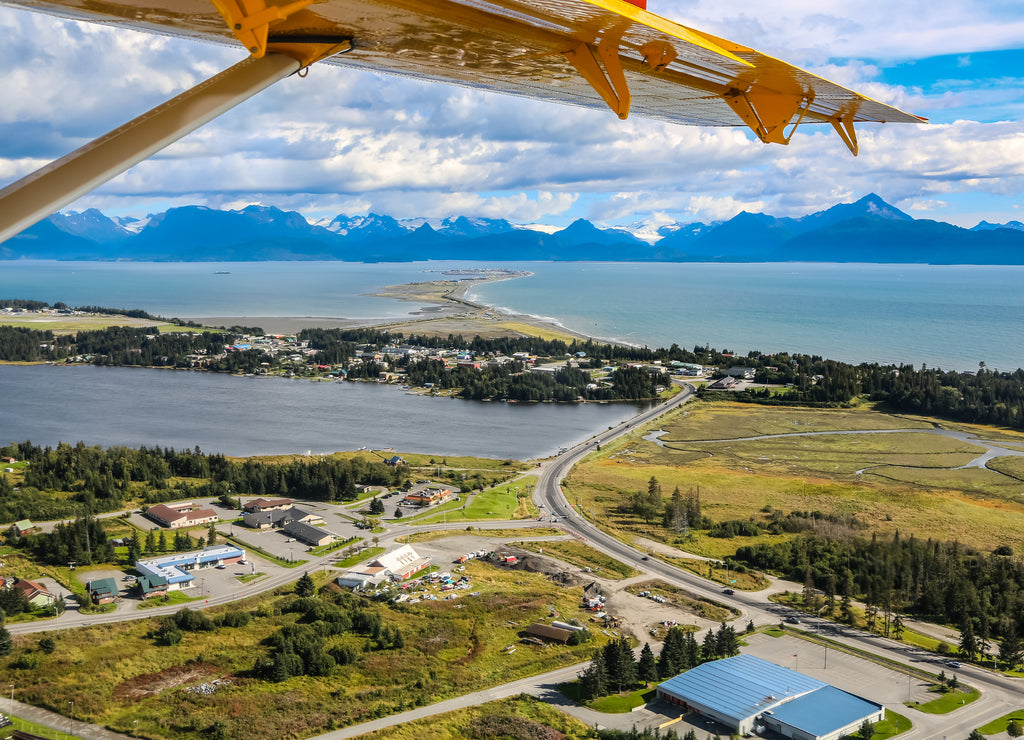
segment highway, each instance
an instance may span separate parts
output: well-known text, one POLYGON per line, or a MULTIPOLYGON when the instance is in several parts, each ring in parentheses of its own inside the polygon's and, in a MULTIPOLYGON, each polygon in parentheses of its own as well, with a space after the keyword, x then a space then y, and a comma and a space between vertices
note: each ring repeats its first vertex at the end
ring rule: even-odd
MULTIPOLYGON (((812 618, 768 601, 767 593, 743 592, 724 594, 722 586, 659 560, 607 534, 576 512, 562 491, 562 482, 576 464, 596 449, 673 410, 692 399, 696 390, 686 383, 681 393, 545 462, 524 475, 537 475, 538 481, 533 492, 533 502, 561 520, 558 524, 600 551, 630 565, 644 573, 741 611, 738 624, 751 620, 757 625, 776 624, 790 616, 800 617, 800 629, 817 633, 836 643, 906 666, 911 671, 937 674, 941 669, 951 672, 935 654, 824 620, 812 618)), ((1021 682, 971 664, 956 670, 959 679, 983 691, 980 700, 949 715, 931 715, 904 708, 900 713, 911 718, 915 728, 899 737, 908 740, 961 740, 981 724, 1022 707, 1021 682)), ((181 609, 180 604, 146 610, 137 609, 98 615, 82 615, 72 610, 53 620, 7 625, 10 633, 19 634, 92 625, 171 614, 181 609)), ((293 582, 302 572, 329 567, 337 553, 312 559, 297 569, 279 569, 239 592, 219 594, 191 607, 218 606, 293 582)), ((542 675, 507 686, 494 687, 452 702, 453 707, 486 701, 497 696, 508 695, 507 690, 541 693, 552 677, 542 675)), ((466 524, 462 522, 443 525, 398 525, 379 537, 380 544, 387 547, 404 534, 442 529, 465 530, 466 524)), ((514 521, 473 522, 474 529, 549 527, 548 521, 514 521)), ((354 736, 356 727, 323 736, 335 739, 354 736)), ((424 717, 442 709, 424 707, 418 713, 424 717)), ((559 670, 558 675, 577 670, 569 668, 559 670)), ((389 725, 387 717, 378 724, 389 725)))

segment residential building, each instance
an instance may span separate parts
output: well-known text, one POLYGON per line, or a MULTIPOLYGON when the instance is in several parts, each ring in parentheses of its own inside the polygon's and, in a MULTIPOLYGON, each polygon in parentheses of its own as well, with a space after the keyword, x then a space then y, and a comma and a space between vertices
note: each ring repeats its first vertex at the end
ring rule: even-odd
POLYGON ((35 532, 36 527, 30 520, 26 519, 15 522, 13 526, 16 535, 20 537, 35 532))
POLYGON ((711 719, 727 727, 732 733, 743 735, 769 730, 788 738, 803 740, 834 740, 855 733, 865 720, 877 722, 885 718, 883 705, 840 690, 822 681, 749 655, 739 655, 704 664, 665 681, 656 688, 658 698, 711 719))
POLYGON ((297 521, 312 525, 319 525, 325 522, 324 518, 318 514, 293 506, 287 509, 274 509, 262 511, 257 511, 243 514, 243 525, 256 529, 264 530, 276 527, 282 527, 293 521, 297 521))
POLYGON ((89 596, 93 603, 98 605, 114 602, 120 598, 119 589, 116 581, 112 578, 105 578, 87 582, 86 587, 89 596))
POLYGON ((159 504, 149 507, 145 513, 147 517, 161 526, 171 529, 178 529, 199 526, 219 521, 217 513, 212 509, 208 508, 196 509, 192 503, 175 503, 173 504, 159 504))
POLYGON ((431 483, 419 485, 411 489, 402 500, 402 503, 424 507, 444 503, 453 499, 455 491, 452 487, 431 483))
POLYGON ((144 600, 167 595, 169 588, 168 579, 162 576, 150 575, 142 575, 137 579, 136 584, 141 596, 144 600))
POLYGON ((269 500, 261 498, 257 498, 248 502, 243 505, 243 512, 254 512, 274 510, 283 510, 293 505, 292 499, 284 498, 273 499, 269 500))
POLYGON ((27 579, 18 579, 13 587, 24 593, 30 605, 34 608, 44 608, 53 605, 57 598, 42 585, 27 579))

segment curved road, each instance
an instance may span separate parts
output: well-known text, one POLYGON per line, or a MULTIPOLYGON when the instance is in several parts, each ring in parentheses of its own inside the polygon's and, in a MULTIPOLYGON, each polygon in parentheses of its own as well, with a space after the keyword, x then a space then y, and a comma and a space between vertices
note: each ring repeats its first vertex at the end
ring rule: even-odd
MULTIPOLYGON (((646 554, 600 530, 574 511, 562 491, 561 482, 578 463, 598 446, 629 433, 632 428, 649 422, 691 400, 695 388, 686 383, 682 393, 561 454, 525 475, 539 476, 532 500, 551 514, 563 517, 566 525, 596 549, 663 580, 741 610, 743 617, 759 624, 775 624, 794 611, 769 603, 765 594, 744 592, 723 595, 721 586, 656 559, 644 560, 646 554)), ((982 699, 950 715, 932 715, 906 710, 915 727, 899 737, 909 740, 956 740, 984 722, 1021 708, 1021 682, 975 666, 966 665, 957 671, 961 678, 982 691, 982 699)), ((944 667, 937 655, 823 620, 809 619, 800 613, 801 620, 812 628, 830 630, 829 639, 901 664, 913 670, 935 673, 944 667)), ((565 680, 579 668, 572 666, 547 674, 488 689, 415 711, 417 716, 428 716, 462 706, 470 706, 521 691, 545 695, 550 689, 552 679, 565 680)), ((180 604, 166 607, 100 615, 83 615, 71 611, 52 621, 8 625, 9 632, 20 634, 152 617, 177 612, 180 604)), ((297 577, 298 568, 264 577, 247 592, 210 597, 201 607, 224 604, 287 584, 297 577)), ((334 740, 413 719, 405 713, 320 736, 334 740)), ((466 528, 464 522, 441 525, 401 526, 380 536, 381 543, 391 543, 398 537, 420 531, 466 528)), ((551 526, 545 521, 474 522, 475 529, 551 526)), ((300 569, 312 571, 330 565, 334 554, 312 559, 300 569)))

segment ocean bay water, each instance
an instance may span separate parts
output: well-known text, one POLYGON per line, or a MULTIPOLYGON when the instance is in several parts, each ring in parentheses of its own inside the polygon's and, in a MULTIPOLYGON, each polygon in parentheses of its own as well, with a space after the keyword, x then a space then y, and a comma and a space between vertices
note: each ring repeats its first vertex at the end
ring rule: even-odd
POLYGON ((414 303, 368 296, 382 286, 442 278, 446 269, 501 266, 532 272, 533 276, 473 286, 470 298, 515 312, 547 316, 584 335, 651 346, 712 346, 745 354, 748 350, 801 352, 849 362, 909 363, 958 370, 976 369, 981 361, 993 369, 1012 370, 1024 365, 1024 266, 953 266, 799 263, 598 263, 512 262, 499 264, 438 261, 370 264, 334 262, 147 263, 0 261, 0 297, 143 309, 158 315, 183 317, 228 316, 334 317, 361 320, 404 318, 421 307, 414 303))
POLYGON ((706 344, 744 354, 751 350, 800 352, 848 362, 908 363, 952 370, 976 370, 982 361, 991 369, 1014 370, 1024 365, 1024 266, 957 266, 791 263, 720 264, 708 263, 518 263, 515 267, 535 273, 531 277, 473 287, 470 298, 503 310, 553 317, 568 328, 588 335, 655 347, 676 344, 688 349, 706 344))
POLYGON ((28 440, 36 444, 55 446, 59 441, 105 446, 158 446, 190 449, 197 445, 205 452, 237 455, 323 453, 364 448, 444 455, 470 455, 497 458, 529 459, 553 455, 560 447, 576 444, 637 414, 637 404, 515 404, 475 402, 405 393, 397 387, 370 383, 326 382, 278 378, 255 378, 172 370, 37 365, 0 367, 0 444, 28 440))
MULTIPOLYGON (((852 362, 913 363, 966 371, 981 363, 1005 370, 1024 366, 1024 267, 939 267, 914 265, 555 263, 508 263, 499 266, 532 272, 533 276, 473 286, 472 298, 517 312, 548 316, 583 334, 654 346, 711 344, 719 349, 804 352, 852 362)), ((408 395, 389 387, 122 368, 0 366, 0 442, 31 440, 41 445, 68 442, 186 447, 237 455, 388 447, 441 455, 469 454, 522 459, 548 455, 635 414, 631 405, 486 404, 408 395)), ((496 266, 492 263, 421 262, 396 264, 310 263, 90 263, 0 261, 0 297, 143 309, 163 316, 316 316, 366 320, 405 317, 421 306, 367 295, 386 285, 438 279, 445 269, 496 266)))

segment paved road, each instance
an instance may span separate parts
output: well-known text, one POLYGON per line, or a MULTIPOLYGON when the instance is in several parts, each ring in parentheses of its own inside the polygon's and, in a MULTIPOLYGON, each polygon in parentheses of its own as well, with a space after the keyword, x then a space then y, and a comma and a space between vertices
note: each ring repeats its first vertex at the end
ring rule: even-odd
MULTIPOLYGON (((539 476, 532 498, 550 513, 563 517, 563 528, 586 539, 595 548, 646 573, 741 610, 743 619, 759 625, 778 623, 787 616, 796 615, 803 619, 802 629, 829 631, 828 638, 917 670, 936 673, 945 667, 936 655, 875 636, 814 619, 766 601, 769 593, 779 589, 729 595, 721 594, 721 586, 658 560, 642 560, 646 554, 613 538, 574 512, 562 491, 561 482, 578 462, 601 444, 605 444, 691 400, 695 389, 686 383, 682 393, 560 455, 526 474, 539 476)), ((1020 707, 1022 682, 975 666, 965 666, 957 671, 960 679, 982 690, 983 698, 951 715, 926 715, 904 707, 901 713, 910 716, 915 728, 900 737, 909 740, 954 740, 968 735, 977 726, 1020 707)), ((582 664, 468 694, 464 696, 319 736, 327 740, 339 740, 412 720, 524 692, 539 696, 591 724, 632 723, 631 715, 603 715, 570 704, 553 689, 559 683, 575 676, 582 664)), ((85 616, 70 612, 57 619, 45 622, 9 625, 11 633, 25 633, 144 618, 177 612, 179 605, 141 611, 85 616)), ((299 571, 327 568, 333 555, 311 559, 304 567, 268 576, 243 594, 224 593, 196 606, 202 607, 223 604, 286 584, 296 578, 299 571)), ((388 545, 398 537, 418 531, 465 530, 465 522, 443 525, 397 526, 379 537, 381 545, 388 545)), ((491 529, 552 526, 547 521, 473 522, 474 529, 491 529)))

